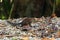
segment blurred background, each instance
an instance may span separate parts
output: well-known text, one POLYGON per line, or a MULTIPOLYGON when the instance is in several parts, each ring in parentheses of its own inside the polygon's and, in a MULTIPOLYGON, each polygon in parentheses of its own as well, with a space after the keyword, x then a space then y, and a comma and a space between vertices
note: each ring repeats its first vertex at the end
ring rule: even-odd
POLYGON ((59 18, 60 14, 60 0, 0 0, 0 19, 5 19, 14 18, 27 17, 39 17, 43 16, 47 17, 51 15, 51 13, 55 12, 59 18))

